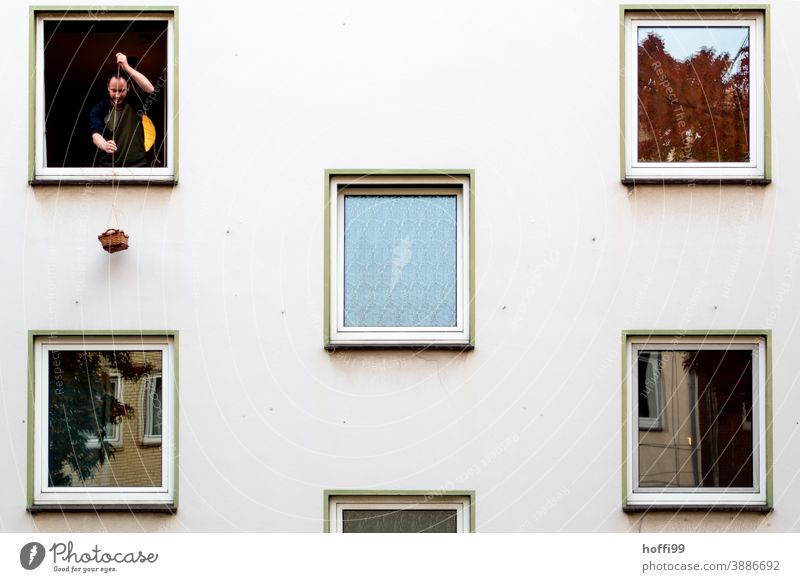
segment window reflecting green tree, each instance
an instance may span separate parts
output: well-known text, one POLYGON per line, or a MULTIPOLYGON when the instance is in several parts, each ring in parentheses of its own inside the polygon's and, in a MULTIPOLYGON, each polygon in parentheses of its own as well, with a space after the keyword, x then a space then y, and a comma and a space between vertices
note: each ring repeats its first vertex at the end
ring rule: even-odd
POLYGON ((109 427, 135 415, 134 407, 117 399, 111 378, 111 370, 117 372, 126 381, 137 381, 152 370, 152 365, 135 363, 131 356, 136 352, 122 351, 51 351, 49 365, 49 419, 48 482, 50 486, 72 486, 76 480, 84 485, 101 466, 114 456, 115 446, 107 439, 109 427))

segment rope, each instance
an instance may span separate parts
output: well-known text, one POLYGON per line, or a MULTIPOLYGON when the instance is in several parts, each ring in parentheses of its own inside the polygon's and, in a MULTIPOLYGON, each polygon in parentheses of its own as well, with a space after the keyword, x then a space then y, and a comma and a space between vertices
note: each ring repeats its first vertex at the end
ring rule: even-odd
MULTIPOLYGON (((120 183, 118 179, 116 189, 114 189, 114 184, 116 152, 112 152, 112 168, 111 185, 114 192, 111 206, 110 227, 113 228, 118 229, 117 217, 115 207, 116 202, 119 191, 120 183)), ((112 103, 113 108, 114 110, 112 116, 112 140, 116 144, 115 134, 116 130, 116 117, 117 107, 116 103, 112 103)), ((120 73, 120 64, 118 61, 117 66, 117 77, 118 81, 121 80, 120 73)))

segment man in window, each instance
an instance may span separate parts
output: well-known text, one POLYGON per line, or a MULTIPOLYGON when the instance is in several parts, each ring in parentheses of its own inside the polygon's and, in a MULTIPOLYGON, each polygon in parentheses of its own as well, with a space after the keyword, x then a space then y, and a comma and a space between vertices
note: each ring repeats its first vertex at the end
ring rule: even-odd
POLYGON ((145 131, 142 115, 136 112, 126 100, 130 86, 127 77, 133 80, 139 88, 147 94, 154 93, 154 86, 144 75, 130 66, 126 55, 120 52, 116 54, 118 69, 108 76, 107 89, 109 98, 98 103, 90 112, 90 129, 93 143, 99 149, 95 164, 104 167, 143 167, 147 165, 145 142, 145 131))

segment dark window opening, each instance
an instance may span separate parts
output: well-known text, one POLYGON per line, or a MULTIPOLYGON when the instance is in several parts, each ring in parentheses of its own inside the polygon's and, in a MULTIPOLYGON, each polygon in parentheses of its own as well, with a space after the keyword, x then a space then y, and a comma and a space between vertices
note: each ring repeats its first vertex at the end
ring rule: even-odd
POLYGON ((152 94, 145 93, 133 80, 129 80, 129 89, 126 101, 137 114, 144 113, 149 117, 155 130, 155 142, 146 154, 148 166, 163 167, 168 164, 166 148, 167 120, 167 74, 168 24, 166 20, 87 20, 45 20, 44 25, 44 125, 45 129, 44 166, 51 168, 80 168, 97 166, 99 150, 93 143, 89 125, 89 113, 96 104, 109 99, 107 87, 107 73, 117 70, 115 54, 121 52, 126 55, 131 66, 144 75, 156 89, 152 94))

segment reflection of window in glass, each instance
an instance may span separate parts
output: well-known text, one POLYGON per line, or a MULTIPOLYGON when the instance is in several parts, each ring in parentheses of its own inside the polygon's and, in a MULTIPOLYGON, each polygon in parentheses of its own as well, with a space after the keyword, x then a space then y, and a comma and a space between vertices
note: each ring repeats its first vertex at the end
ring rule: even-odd
POLYGON ((456 495, 419 496, 397 495, 376 495, 359 496, 338 495, 329 497, 330 531, 336 533, 466 533, 470 531, 470 498, 456 495))
POLYGON ((764 341, 757 338, 727 338, 693 342, 689 339, 678 343, 661 343, 656 339, 629 342, 630 357, 636 364, 631 371, 632 384, 638 395, 634 416, 639 422, 631 437, 631 501, 658 503, 719 503, 726 499, 733 503, 761 504, 765 502, 765 409, 764 341), (650 394, 659 392, 660 408, 654 413, 650 394), (657 431, 651 425, 658 422, 657 431))
POLYGON ((663 421, 661 405, 663 396, 662 375, 662 365, 661 352, 640 352, 638 360, 638 420, 640 429, 653 430, 661 430, 663 421))
POLYGON ((101 386, 92 392, 92 396, 96 401, 98 414, 97 421, 97 436, 89 440, 87 444, 91 446, 100 446, 101 440, 114 446, 115 449, 122 446, 122 434, 120 417, 115 416, 115 403, 123 401, 123 381, 118 372, 110 370, 101 379, 101 386))
POLYGON ((174 177, 172 156, 173 140, 174 82, 171 61, 173 57, 173 13, 160 11, 131 13, 119 11, 87 12, 70 10, 66 13, 36 11, 36 54, 35 169, 34 180, 59 179, 69 181, 101 180, 115 178, 137 181, 171 181, 174 177), (117 54, 125 54, 125 63, 118 64, 117 54), (108 142, 114 141, 116 152, 109 151, 108 142))
POLYGON ((147 383, 146 400, 145 410, 146 414, 143 439, 143 444, 156 444, 161 443, 162 425, 162 412, 163 408, 162 399, 162 376, 154 376, 149 379, 147 383))
POLYGON ((655 13, 651 11, 628 11, 626 15, 626 50, 627 176, 654 177, 764 177, 763 13, 738 13, 734 19, 730 13, 717 12, 689 13, 655 13))
POLYGON ((172 433, 163 422, 162 410, 169 410, 171 403, 169 392, 162 391, 162 382, 171 376, 171 341, 155 337, 137 341, 105 338, 42 338, 35 341, 34 347, 38 364, 35 372, 36 402, 35 432, 36 448, 34 505, 40 506, 76 503, 143 503, 171 501, 173 473, 170 454, 170 442, 161 438, 172 433), (147 431, 152 440, 146 444, 138 437, 147 431))
POLYGON ((330 207, 331 255, 330 311, 331 345, 438 345, 469 345, 469 305, 470 272, 469 259, 469 228, 470 180, 468 175, 454 176, 433 174, 420 176, 337 176, 332 178, 330 207))

